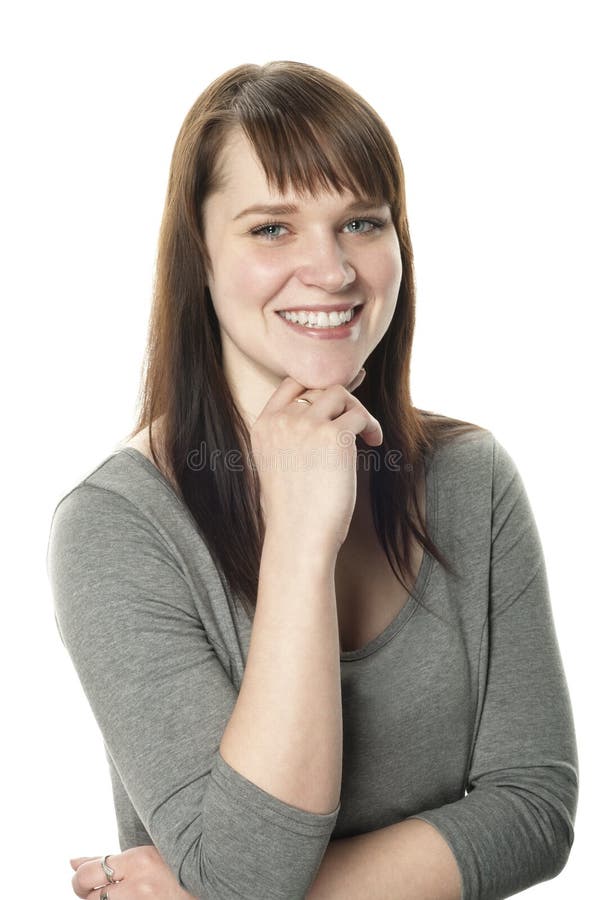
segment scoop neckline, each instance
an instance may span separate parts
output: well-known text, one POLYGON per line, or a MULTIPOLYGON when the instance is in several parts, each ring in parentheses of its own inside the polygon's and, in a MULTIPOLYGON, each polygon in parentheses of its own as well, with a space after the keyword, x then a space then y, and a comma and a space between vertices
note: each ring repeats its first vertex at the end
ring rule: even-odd
MULTIPOLYGON (((418 607, 426 589, 435 560, 425 547, 417 577, 409 593, 407 601, 386 628, 362 647, 354 650, 340 651, 339 656, 341 662, 353 662, 369 656, 378 651, 405 627, 418 607)), ((434 544, 437 540, 437 483, 435 475, 435 455, 424 456, 425 486, 426 527, 434 544)), ((141 465, 166 487, 184 509, 188 509, 156 465, 135 447, 125 446, 115 452, 124 452, 131 457, 138 460, 141 465)))

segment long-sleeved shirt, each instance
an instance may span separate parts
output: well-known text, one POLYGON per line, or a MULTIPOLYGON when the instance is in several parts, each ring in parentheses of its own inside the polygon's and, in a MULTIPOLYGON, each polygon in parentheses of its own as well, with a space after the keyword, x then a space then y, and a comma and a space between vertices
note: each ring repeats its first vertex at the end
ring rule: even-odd
POLYGON ((102 734, 112 782, 121 849, 153 843, 186 890, 204 900, 292 900, 305 897, 331 839, 372 831, 414 816, 432 824, 449 843, 460 870, 463 900, 504 898, 558 874, 566 863, 573 840, 578 788, 578 762, 572 710, 553 620, 543 552, 527 493, 512 458, 489 430, 461 436, 426 455, 426 522, 436 546, 448 557, 456 572, 450 575, 427 551, 407 603, 383 632, 361 649, 341 652, 343 723, 343 771, 340 804, 332 813, 318 814, 287 804, 248 780, 225 762, 219 751, 220 740, 239 693, 253 622, 228 590, 190 512, 152 462, 133 447, 119 447, 60 500, 52 517, 47 562, 57 626, 102 734))

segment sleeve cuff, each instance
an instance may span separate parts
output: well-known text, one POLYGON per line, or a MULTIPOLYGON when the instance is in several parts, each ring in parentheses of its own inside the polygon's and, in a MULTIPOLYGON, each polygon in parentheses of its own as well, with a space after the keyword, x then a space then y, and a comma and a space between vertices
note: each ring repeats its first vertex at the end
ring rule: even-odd
POLYGON ((265 820, 286 830, 297 834, 310 835, 329 835, 333 829, 340 809, 340 801, 334 811, 322 814, 310 812, 286 803, 265 791, 245 777, 226 762, 218 749, 216 756, 216 762, 212 772, 212 779, 229 798, 235 798, 241 807, 249 805, 265 820))

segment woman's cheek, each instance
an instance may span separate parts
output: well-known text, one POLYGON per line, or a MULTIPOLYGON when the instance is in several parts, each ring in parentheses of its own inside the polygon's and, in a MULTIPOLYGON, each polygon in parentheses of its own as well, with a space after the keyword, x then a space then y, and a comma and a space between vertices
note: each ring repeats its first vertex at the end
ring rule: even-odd
POLYGON ((279 265, 272 264, 268 266, 262 265, 258 267, 246 267, 236 273, 234 290, 240 301, 245 308, 263 307, 269 305, 276 309, 278 305, 276 301, 278 297, 282 295, 290 276, 290 272, 279 265))

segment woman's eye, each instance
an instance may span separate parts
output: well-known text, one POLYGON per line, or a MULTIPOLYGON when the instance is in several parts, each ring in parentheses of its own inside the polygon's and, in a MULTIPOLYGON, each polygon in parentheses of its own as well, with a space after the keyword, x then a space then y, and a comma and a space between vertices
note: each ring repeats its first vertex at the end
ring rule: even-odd
MULTIPOLYGON (((363 219, 355 219, 346 224, 350 225, 359 224, 359 223, 364 224, 364 223, 371 226, 370 231, 378 229, 382 227, 384 223, 377 220, 363 219)), ((370 232, 357 232, 353 231, 353 233, 368 233, 370 232)))
POLYGON ((277 223, 268 223, 260 227, 251 231, 252 234, 259 235, 268 238, 274 238, 279 235, 272 234, 268 229, 277 229, 285 227, 277 223))
MULTIPOLYGON (((359 223, 371 226, 367 231, 361 230, 357 231, 352 229, 350 233, 357 234, 368 234, 374 231, 380 230, 387 223, 377 219, 351 219, 344 227, 352 226, 359 223)), ((280 223, 274 222, 269 222, 259 227, 251 230, 251 234, 266 238, 268 240, 275 240, 281 235, 272 233, 271 229, 278 229, 287 227, 280 223)))

